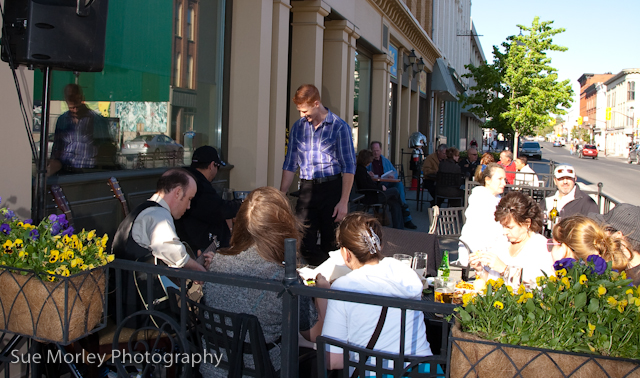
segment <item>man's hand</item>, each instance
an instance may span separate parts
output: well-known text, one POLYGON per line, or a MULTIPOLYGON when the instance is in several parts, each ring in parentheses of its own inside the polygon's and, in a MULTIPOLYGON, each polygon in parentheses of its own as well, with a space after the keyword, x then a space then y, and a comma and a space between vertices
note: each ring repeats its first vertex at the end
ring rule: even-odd
POLYGON ((369 176, 373 178, 375 175, 373 172, 374 171, 368 171, 369 176))
POLYGON ((386 186, 382 185, 382 190, 385 191, 387 190, 386 186))
POLYGON ((197 252, 197 257, 196 261, 201 265, 208 271, 209 270, 209 266, 213 258, 214 254, 211 252, 202 253, 200 249, 197 252))
POLYGON ((335 219, 335 222, 340 222, 347 215, 348 211, 348 199, 347 201, 343 201, 341 200, 335 207, 332 215, 335 219))

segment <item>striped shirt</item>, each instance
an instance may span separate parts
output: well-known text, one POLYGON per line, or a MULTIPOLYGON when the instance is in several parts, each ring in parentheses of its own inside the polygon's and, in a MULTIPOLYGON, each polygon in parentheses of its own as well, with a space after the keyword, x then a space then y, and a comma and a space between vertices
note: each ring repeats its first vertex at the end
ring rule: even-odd
POLYGON ((349 125, 329 110, 326 117, 316 130, 305 117, 300 118, 293 126, 290 131, 288 149, 282 169, 293 172, 300 166, 300 178, 307 180, 331 176, 341 173, 355 174, 356 167, 355 162, 355 152, 349 125))

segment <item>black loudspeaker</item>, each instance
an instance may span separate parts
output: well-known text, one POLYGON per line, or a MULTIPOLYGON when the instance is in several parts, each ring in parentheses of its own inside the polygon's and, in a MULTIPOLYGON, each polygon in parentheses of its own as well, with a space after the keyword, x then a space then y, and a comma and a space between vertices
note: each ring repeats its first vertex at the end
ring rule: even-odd
POLYGON ((97 72, 102 71, 104 64, 106 23, 108 7, 108 0, 5 0, 4 25, 2 35, 2 60, 9 63, 10 54, 14 64, 38 67, 51 67, 55 69, 88 72, 97 72), (7 53, 6 45, 11 53, 7 53))

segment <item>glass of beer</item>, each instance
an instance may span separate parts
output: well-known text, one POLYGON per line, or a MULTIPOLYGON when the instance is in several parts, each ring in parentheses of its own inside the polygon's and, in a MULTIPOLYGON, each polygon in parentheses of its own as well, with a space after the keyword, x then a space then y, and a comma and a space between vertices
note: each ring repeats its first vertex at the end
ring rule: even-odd
POLYGON ((428 257, 427 253, 421 252, 415 252, 414 255, 412 263, 412 269, 421 277, 425 277, 427 266, 427 261, 428 257))
POLYGON ((437 277, 434 281, 434 286, 435 290, 434 295, 434 301, 442 303, 452 303, 452 299, 455 289, 455 282, 443 277, 437 277))

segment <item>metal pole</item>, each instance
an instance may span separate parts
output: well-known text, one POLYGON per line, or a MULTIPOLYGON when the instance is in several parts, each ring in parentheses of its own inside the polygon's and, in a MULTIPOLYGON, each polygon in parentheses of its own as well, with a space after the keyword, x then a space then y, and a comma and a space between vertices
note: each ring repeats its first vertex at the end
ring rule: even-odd
POLYGON ((49 122, 50 108, 50 93, 51 73, 52 69, 49 65, 44 68, 44 78, 42 100, 43 107, 42 110, 42 117, 40 143, 40 153, 37 168, 36 181, 34 186, 33 195, 35 207, 32 210, 32 218, 37 225, 44 217, 46 205, 45 206, 46 190, 46 180, 47 158, 48 153, 47 149, 48 143, 49 122))
MULTIPOLYGON (((281 367, 281 377, 298 377, 298 332, 299 328, 298 305, 298 296, 294 295, 286 289, 283 294, 282 334, 281 367)), ((289 238, 285 240, 284 250, 285 262, 285 274, 283 282, 286 287, 298 284, 296 265, 296 239, 289 238)))

